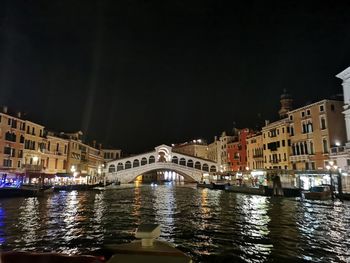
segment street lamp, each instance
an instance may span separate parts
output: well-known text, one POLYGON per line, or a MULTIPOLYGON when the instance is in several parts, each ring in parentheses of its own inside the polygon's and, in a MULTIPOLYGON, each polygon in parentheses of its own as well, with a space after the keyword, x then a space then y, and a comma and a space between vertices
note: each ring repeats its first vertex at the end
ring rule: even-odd
POLYGON ((331 194, 333 201, 334 199, 333 182, 332 171, 337 171, 338 167, 339 166, 335 165, 333 161, 329 161, 329 163, 326 167, 327 170, 329 171, 330 181, 331 194))

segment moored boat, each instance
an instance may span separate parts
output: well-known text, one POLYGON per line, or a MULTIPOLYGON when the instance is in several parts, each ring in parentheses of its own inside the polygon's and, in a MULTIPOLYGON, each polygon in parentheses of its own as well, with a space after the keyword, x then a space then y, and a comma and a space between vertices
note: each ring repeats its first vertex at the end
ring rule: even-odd
POLYGON ((92 190, 97 187, 102 187, 105 185, 102 183, 98 183, 96 184, 80 184, 62 185, 55 185, 54 187, 54 191, 68 191, 77 190, 81 191, 88 190, 92 190))
POLYGON ((303 194, 306 199, 315 200, 324 200, 331 199, 332 195, 331 191, 330 186, 324 185, 326 186, 317 186, 311 187, 309 191, 307 191, 303 192, 303 194))

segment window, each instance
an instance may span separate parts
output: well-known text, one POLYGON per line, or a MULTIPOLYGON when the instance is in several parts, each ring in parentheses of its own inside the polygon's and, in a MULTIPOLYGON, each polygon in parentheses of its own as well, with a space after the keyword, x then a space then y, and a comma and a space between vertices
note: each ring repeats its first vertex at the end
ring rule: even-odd
POLYGON ((324 107, 325 106, 321 105, 320 104, 319 109, 320 112, 324 112, 324 107))
POLYGON ((309 133, 313 132, 313 126, 311 121, 308 121, 307 124, 307 132, 309 133))
POLYGON ((306 111, 306 115, 309 116, 311 113, 309 109, 306 111))
POLYGON ((59 143, 57 143, 56 148, 57 153, 59 150, 59 143))
POLYGON ((282 140, 282 147, 286 146, 285 145, 285 140, 282 140))
POLYGON ((11 125, 11 120, 12 119, 8 118, 8 125, 11 125))
POLYGON ((12 160, 8 159, 4 159, 3 162, 3 166, 6 167, 12 167, 12 160))
POLYGON ((326 122, 325 117, 321 117, 320 120, 320 125, 322 130, 326 129, 326 122))
POLYGON ((282 131, 282 133, 284 133, 284 129, 285 130, 283 126, 282 131))
POLYGON ((327 139, 323 139, 323 151, 324 153, 328 153, 328 146, 327 139))
POLYGON ((24 136, 22 134, 20 137, 20 143, 24 143, 24 136))
POLYGON ((293 136, 294 136, 294 127, 292 124, 290 127, 290 135, 293 136))
POLYGON ((305 111, 302 111, 301 113, 301 117, 305 117, 305 111))
POLYGON ((289 120, 293 121, 291 120, 293 120, 293 115, 289 115, 289 120))
POLYGON ((33 126, 32 129, 32 135, 35 135, 35 130, 33 126))
POLYGON ((21 161, 18 161, 17 167, 20 168, 21 166, 21 161))
POLYGON ((291 146, 291 141, 292 140, 288 139, 288 146, 291 146))
POLYGON ((11 148, 9 147, 4 147, 4 154, 10 155, 11 153, 11 148))

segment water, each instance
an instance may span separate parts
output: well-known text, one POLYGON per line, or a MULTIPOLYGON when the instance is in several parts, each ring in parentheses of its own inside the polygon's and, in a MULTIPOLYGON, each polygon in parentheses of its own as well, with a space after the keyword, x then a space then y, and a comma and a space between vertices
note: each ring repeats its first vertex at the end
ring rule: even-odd
POLYGON ((45 197, 5 199, 0 199, 0 243, 3 250, 52 251, 74 254, 90 254, 107 244, 125 243, 134 240, 134 233, 139 224, 143 222, 159 223, 162 227, 162 239, 173 243, 189 255, 197 262, 305 262, 346 262, 350 257, 350 202, 314 201, 307 201, 296 198, 277 198, 229 193, 220 190, 198 189, 192 186, 157 185, 159 186, 145 186, 121 190, 70 192, 59 192, 45 197))

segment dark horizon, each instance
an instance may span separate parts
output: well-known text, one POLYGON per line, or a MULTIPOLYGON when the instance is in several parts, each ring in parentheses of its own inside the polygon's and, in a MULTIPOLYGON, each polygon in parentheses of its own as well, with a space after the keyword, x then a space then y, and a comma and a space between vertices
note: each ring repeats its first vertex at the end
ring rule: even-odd
POLYGON ((279 97, 285 88, 294 98, 296 107, 342 93, 341 80, 334 76, 350 65, 350 19, 348 15, 350 7, 347 3, 319 2, 296 3, 292 1, 274 2, 225 3, 221 1, 173 1, 169 2, 157 1, 76 1, 34 2, 5 0, 0 11, 0 60, 0 105, 7 105, 10 109, 27 112, 30 119, 55 131, 83 131, 88 141, 96 140, 104 145, 119 148, 126 152, 136 153, 151 149, 156 145, 176 143, 199 138, 211 141, 224 130, 231 131, 233 126, 255 128, 259 121, 276 119, 279 106, 279 97))

